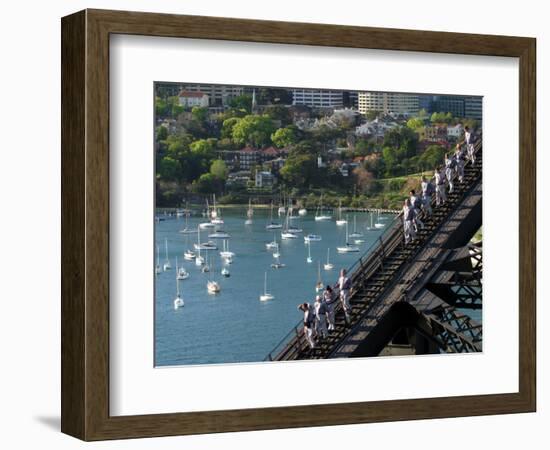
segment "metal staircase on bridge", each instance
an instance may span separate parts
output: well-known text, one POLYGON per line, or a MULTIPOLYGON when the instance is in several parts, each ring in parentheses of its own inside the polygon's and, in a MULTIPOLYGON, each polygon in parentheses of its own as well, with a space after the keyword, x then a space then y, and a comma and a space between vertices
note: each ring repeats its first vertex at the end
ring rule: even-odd
MULTIPOLYGON (((346 351, 345 341, 352 339, 356 342, 367 337, 369 332, 387 311, 378 304, 390 288, 400 285, 402 296, 399 301, 411 299, 408 291, 411 280, 404 280, 402 276, 444 224, 477 187, 480 191, 482 171, 482 149, 478 144, 475 164, 466 163, 463 184, 455 180, 454 193, 447 193, 447 202, 439 207, 432 203, 433 213, 428 217, 422 217, 425 227, 419 231, 416 240, 406 245, 403 238, 402 215, 397 217, 365 257, 361 257, 348 271, 351 275, 353 286, 350 301, 352 308, 350 324, 346 323, 344 314, 338 301, 335 313, 336 328, 327 338, 320 340, 317 347, 312 350, 307 345, 300 322, 265 359, 267 360, 318 359, 336 357, 355 356, 352 351, 346 351)), ((432 337, 443 351, 480 351, 481 326, 471 321, 469 317, 459 312, 453 305, 436 302, 437 305, 423 311, 425 321, 432 332, 432 337)), ((481 307, 481 294, 478 300, 471 303, 481 307)))

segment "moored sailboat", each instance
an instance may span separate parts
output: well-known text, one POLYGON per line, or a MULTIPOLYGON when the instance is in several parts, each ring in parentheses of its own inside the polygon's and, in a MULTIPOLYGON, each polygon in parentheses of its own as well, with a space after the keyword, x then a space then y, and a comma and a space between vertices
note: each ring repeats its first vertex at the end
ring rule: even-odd
POLYGON ((267 292, 267 272, 265 272, 264 275, 264 292, 259 296, 260 301, 264 301, 273 300, 274 298, 275 297, 271 294, 267 292))

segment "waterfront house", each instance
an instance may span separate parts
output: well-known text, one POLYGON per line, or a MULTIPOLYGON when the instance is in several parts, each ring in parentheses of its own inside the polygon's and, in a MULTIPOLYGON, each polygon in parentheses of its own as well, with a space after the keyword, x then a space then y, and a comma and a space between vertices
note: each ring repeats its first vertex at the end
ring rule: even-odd
POLYGON ((209 107, 209 99, 207 95, 202 92, 198 92, 183 90, 178 94, 179 102, 180 106, 189 107, 209 107))

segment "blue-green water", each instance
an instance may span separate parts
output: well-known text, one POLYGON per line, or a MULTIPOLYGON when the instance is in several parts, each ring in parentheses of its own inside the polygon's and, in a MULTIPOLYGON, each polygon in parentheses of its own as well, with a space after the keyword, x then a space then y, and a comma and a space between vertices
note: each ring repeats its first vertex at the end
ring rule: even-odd
MULTIPOLYGON (((245 208, 229 208, 223 210, 224 230, 230 233, 229 248, 236 254, 231 265, 226 266, 230 271, 230 278, 221 277, 220 271, 224 266, 219 255, 223 240, 214 239, 219 250, 207 252, 213 271, 203 274, 193 261, 184 261, 183 254, 186 249, 191 249, 197 238, 197 234, 185 235, 178 232, 185 226, 185 219, 172 217, 156 224, 156 242, 161 250, 161 267, 164 261, 164 242, 166 237, 172 269, 156 276, 155 299, 155 362, 156 366, 246 362, 261 361, 300 319, 301 313, 296 309, 299 303, 313 300, 318 276, 318 262, 321 261, 321 276, 324 283, 335 283, 339 269, 351 266, 385 230, 368 231, 364 228, 370 221, 368 213, 356 213, 357 230, 363 233, 365 242, 359 245, 360 253, 338 254, 335 248, 345 243, 345 227, 336 225, 335 220, 316 222, 312 210, 306 216, 292 221, 293 225, 304 230, 297 239, 280 241, 281 230, 266 230, 269 211, 256 209, 252 225, 245 225, 245 208), (175 310, 172 302, 176 295, 175 256, 191 275, 188 279, 180 281, 180 290, 185 303, 183 308, 175 310), (271 250, 267 250, 265 244, 273 240, 275 235, 280 244, 281 260, 286 266, 280 270, 269 267, 274 261, 271 250), (321 235, 322 241, 310 243, 313 263, 307 264, 308 249, 302 236, 310 233, 321 235), (263 290, 265 271, 268 278, 268 291, 275 296, 274 300, 263 302, 258 299, 263 290), (215 295, 209 294, 206 287, 208 279, 219 281, 222 291, 215 295), (330 248, 330 260, 334 267, 331 271, 325 271, 322 267, 327 257, 327 248, 330 248)), ((195 228, 206 219, 193 215, 189 220, 189 228, 195 228)), ((201 242, 213 231, 201 230, 201 242)), ((349 215, 349 232, 353 232, 353 215, 349 215)), ((390 223, 392 216, 381 216, 381 222, 390 223)))

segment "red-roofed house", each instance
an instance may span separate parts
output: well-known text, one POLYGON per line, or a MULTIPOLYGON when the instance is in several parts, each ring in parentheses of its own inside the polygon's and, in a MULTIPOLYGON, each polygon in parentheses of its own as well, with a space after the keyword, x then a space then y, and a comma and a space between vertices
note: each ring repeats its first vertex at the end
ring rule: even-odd
POLYGON ((264 160, 267 160, 276 158, 279 154, 279 150, 278 150, 272 146, 271 146, 262 150, 262 155, 264 160))
POLYGON ((196 107, 194 106, 203 107, 208 107, 209 103, 209 99, 207 95, 201 92, 196 92, 183 90, 178 94, 179 100, 179 105, 186 107, 196 107))

